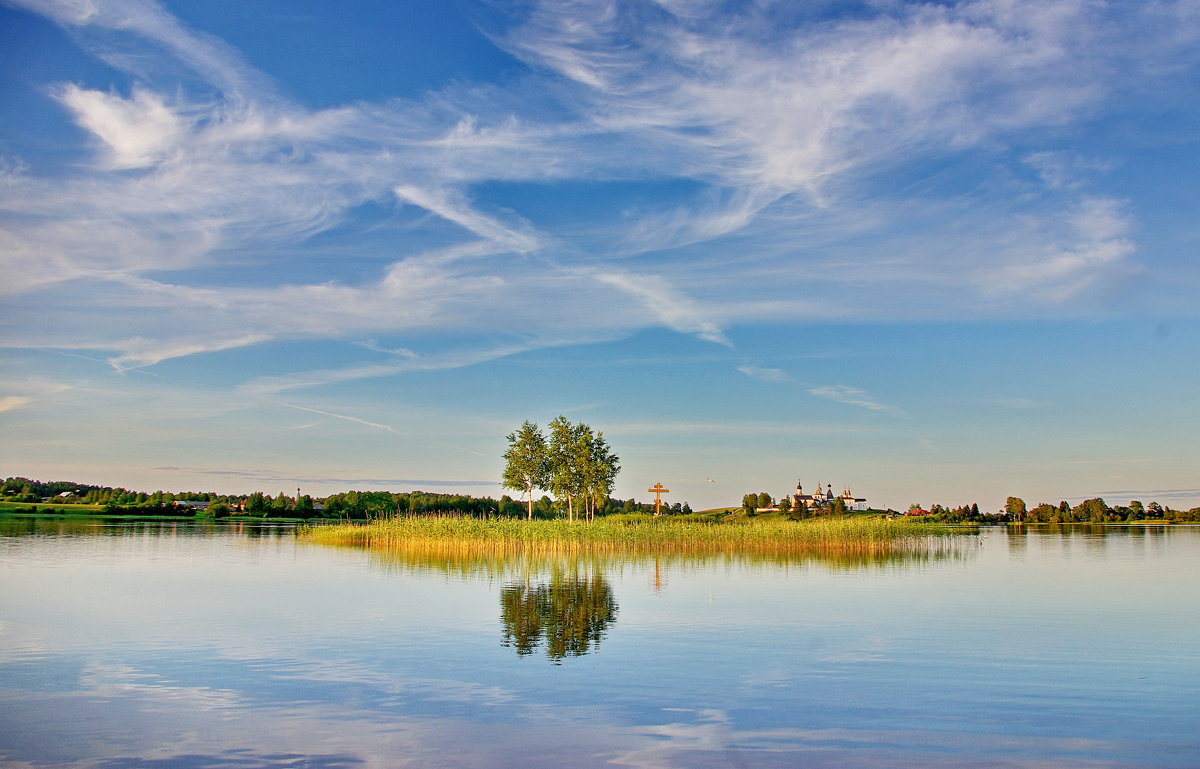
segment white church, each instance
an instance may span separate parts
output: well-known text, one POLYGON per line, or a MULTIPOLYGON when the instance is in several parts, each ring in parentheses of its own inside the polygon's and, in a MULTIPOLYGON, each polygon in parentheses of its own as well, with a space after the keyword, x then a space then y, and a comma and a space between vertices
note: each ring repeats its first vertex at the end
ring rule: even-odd
MULTIPOLYGON (((831 506, 836 499, 841 499, 846 511, 864 511, 868 509, 867 500, 853 495, 849 488, 845 488, 840 495, 835 495, 832 490, 832 484, 824 484, 818 483, 816 491, 812 494, 805 494, 802 485, 798 482, 795 492, 790 495, 792 510, 798 510, 802 509, 813 510, 831 506)), ((777 507, 771 508, 760 508, 758 512, 778 511, 777 507)))
POLYGON ((802 507, 810 509, 830 505, 839 497, 842 501, 846 510, 863 511, 868 509, 866 498, 858 498, 853 495, 849 488, 845 488, 840 496, 835 496, 832 490, 832 484, 827 484, 823 487, 819 482, 815 493, 810 495, 804 493, 802 485, 798 482, 795 493, 791 495, 793 510, 802 507))

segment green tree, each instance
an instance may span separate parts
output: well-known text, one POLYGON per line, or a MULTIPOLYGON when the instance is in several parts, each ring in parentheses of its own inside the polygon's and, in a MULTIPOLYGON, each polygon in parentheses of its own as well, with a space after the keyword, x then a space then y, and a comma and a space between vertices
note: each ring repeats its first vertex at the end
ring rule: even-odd
POLYGON ((278 517, 286 517, 287 512, 291 509, 292 501, 282 490, 280 494, 270 501, 270 509, 269 514, 278 517))
POLYGON ((246 513, 254 515, 264 515, 269 507, 266 497, 260 492, 251 493, 245 502, 244 509, 246 513))
POLYGON ((584 485, 581 470, 576 459, 578 447, 576 427, 564 416, 560 415, 550 422, 547 444, 550 468, 549 473, 550 490, 561 502, 565 502, 568 520, 574 520, 574 500, 582 492, 584 485))
POLYGON ((1005 510, 1012 518, 1012 520, 1019 521, 1024 519, 1027 511, 1026 504, 1023 499, 1016 497, 1008 496, 1005 505, 1005 510))
POLYGON ((612 491, 615 479, 620 470, 619 459, 605 439, 602 432, 593 433, 590 427, 582 424, 576 426, 577 433, 575 459, 579 464, 582 477, 586 516, 589 521, 593 520, 598 509, 602 508, 612 491))
POLYGON ((1039 522, 1050 522, 1057 517, 1057 508, 1053 505, 1046 503, 1041 503, 1027 513, 1028 516, 1031 520, 1039 522))
POLYGON ((1103 522, 1109 512, 1109 508, 1102 498, 1092 498, 1084 501, 1076 508, 1078 519, 1093 522, 1103 522))
POLYGON ((527 496, 527 516, 530 521, 533 517, 533 489, 548 489, 550 485, 551 466, 547 443, 538 425, 526 420, 518 430, 507 436, 509 447, 503 456, 506 462, 502 478, 502 487, 521 491, 527 496))

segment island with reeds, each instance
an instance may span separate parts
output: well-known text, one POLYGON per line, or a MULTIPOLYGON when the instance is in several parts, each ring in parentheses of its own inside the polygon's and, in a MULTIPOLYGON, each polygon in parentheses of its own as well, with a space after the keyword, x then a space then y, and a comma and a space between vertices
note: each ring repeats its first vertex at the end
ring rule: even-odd
POLYGON ((590 522, 556 520, 485 519, 456 516, 425 516, 399 517, 362 523, 324 524, 303 527, 299 535, 303 540, 319 544, 362 547, 383 550, 431 548, 435 549, 518 550, 535 553, 585 552, 676 553, 703 555, 733 552, 767 554, 834 553, 880 555, 919 547, 930 538, 960 530, 927 522, 880 516, 856 516, 802 520, 776 519, 759 520, 721 515, 679 517, 675 516, 613 515, 590 522))

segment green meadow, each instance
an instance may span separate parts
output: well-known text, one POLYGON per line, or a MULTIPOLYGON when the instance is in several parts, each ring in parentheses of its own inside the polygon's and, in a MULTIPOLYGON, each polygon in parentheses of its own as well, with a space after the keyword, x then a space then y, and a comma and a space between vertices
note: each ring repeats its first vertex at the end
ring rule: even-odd
POLYGON ((94 516, 103 512, 105 506, 96 504, 66 503, 40 503, 0 501, 0 514, 28 514, 51 515, 77 515, 94 516))

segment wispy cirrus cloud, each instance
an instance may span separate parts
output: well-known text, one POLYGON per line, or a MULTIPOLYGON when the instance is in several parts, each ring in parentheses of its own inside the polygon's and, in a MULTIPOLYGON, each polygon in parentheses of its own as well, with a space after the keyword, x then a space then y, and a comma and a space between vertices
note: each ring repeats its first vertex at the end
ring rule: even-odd
POLYGON ((11 380, 0 380, 0 390, 6 390, 10 394, 0 395, 0 413, 24 409, 42 399, 73 389, 71 385, 56 381, 40 379, 13 379, 11 380))
POLYGON ((422 97, 309 109, 282 97, 272 81, 229 45, 184 24, 150 0, 22 1, 18 5, 53 19, 130 78, 127 87, 49 84, 69 118, 88 131, 99 150, 95 163, 54 178, 9 162, 0 191, 8 295, 45 301, 51 291, 80 310, 49 329, 9 323, 3 342, 108 350, 116 367, 145 366, 176 357, 284 339, 338 339, 448 328, 467 334, 492 334, 498 317, 513 337, 587 341, 657 325, 724 345, 731 322, 820 317, 890 317, 902 307, 952 315, 964 308, 1086 306, 1087 291, 1136 270, 1136 220, 1118 197, 1090 192, 1082 164, 1052 150, 998 151, 1012 138, 1080 121, 1112 92, 1149 77, 1151 52, 1124 28, 1173 30, 1160 49, 1193 45, 1196 26, 1163 20, 1186 15, 1178 2, 1143 10, 1076 3, 974 2, 953 5, 897 4, 821 23, 777 24, 779 9, 762 3, 731 14, 709 3, 536 2, 515 12, 512 25, 492 38, 530 68, 505 85, 453 84, 422 97), (673 195, 611 206, 585 228, 562 227, 534 207, 474 192, 496 183, 542 185, 562 182, 676 184, 673 195), (992 189, 1000 168, 1013 164, 1038 169, 1039 181, 1019 190, 955 197, 957 230, 946 226, 937 199, 895 198, 893 177, 913 165, 958 154, 979 158, 976 189, 992 189), (375 225, 396 233, 391 244, 358 252, 354 270, 311 244, 328 233, 366 234, 375 225), (282 251, 314 260, 308 275, 294 279, 271 270, 282 251), (923 221, 911 244, 885 233, 896 221, 923 221), (95 31, 123 37, 126 54, 92 43, 95 31), (387 210, 382 225, 357 221, 367 207, 387 210), (876 233, 876 248, 856 248, 862 233, 876 233))
POLYGON ((1136 499, 1147 502, 1159 500, 1180 500, 1193 501, 1200 497, 1200 488, 1151 488, 1149 489, 1126 489, 1105 491, 1100 493, 1101 497, 1109 498, 1110 503, 1117 503, 1124 498, 1131 500, 1136 499))
POLYGON ((903 415, 904 411, 898 407, 881 403, 867 391, 861 388, 847 385, 826 385, 808 388, 809 393, 816 396, 867 409, 871 411, 891 413, 897 415, 903 415))
POLYGON ((333 476, 323 476, 307 475, 299 477, 278 470, 265 468, 257 469, 180 466, 169 465, 152 468, 158 471, 237 478, 261 482, 278 483, 329 484, 352 488, 371 486, 394 488, 406 486, 497 486, 495 480, 376 477, 333 476))
POLYGON ((380 430, 400 435, 400 431, 389 425, 374 422, 357 417, 299 405, 275 400, 275 404, 300 411, 316 414, 361 425, 380 430))
POLYGON ((605 432, 614 435, 691 435, 736 436, 751 437, 765 435, 844 435, 867 432, 868 428, 857 425, 833 423, 805 423, 774 421, 737 420, 719 421, 702 421, 642 420, 635 423, 617 423, 606 428, 605 432))
POLYGON ((694 334, 704 340, 728 346, 730 343, 717 321, 695 300, 687 296, 665 279, 657 275, 636 275, 624 272, 606 271, 592 274, 597 281, 615 288, 640 301, 649 313, 667 327, 683 333, 694 334))
POLYGON ((0 397, 0 412, 4 412, 18 409, 32 402, 33 398, 26 396, 19 396, 10 395, 0 397))
POLYGON ((747 364, 736 367, 738 371, 752 378, 767 382, 783 382, 790 381, 791 377, 787 373, 781 369, 757 366, 747 364))
POLYGON ((1112 199, 1088 198, 1065 217, 1066 242, 1055 243, 1053 236, 1047 237, 1040 253, 1014 257, 1007 263, 984 271, 980 280, 985 292, 995 294, 1029 293, 1055 300, 1064 300, 1075 296, 1097 280, 1131 274, 1140 269, 1127 260, 1137 249, 1130 236, 1133 226, 1131 217, 1124 213, 1120 202, 1112 199))

